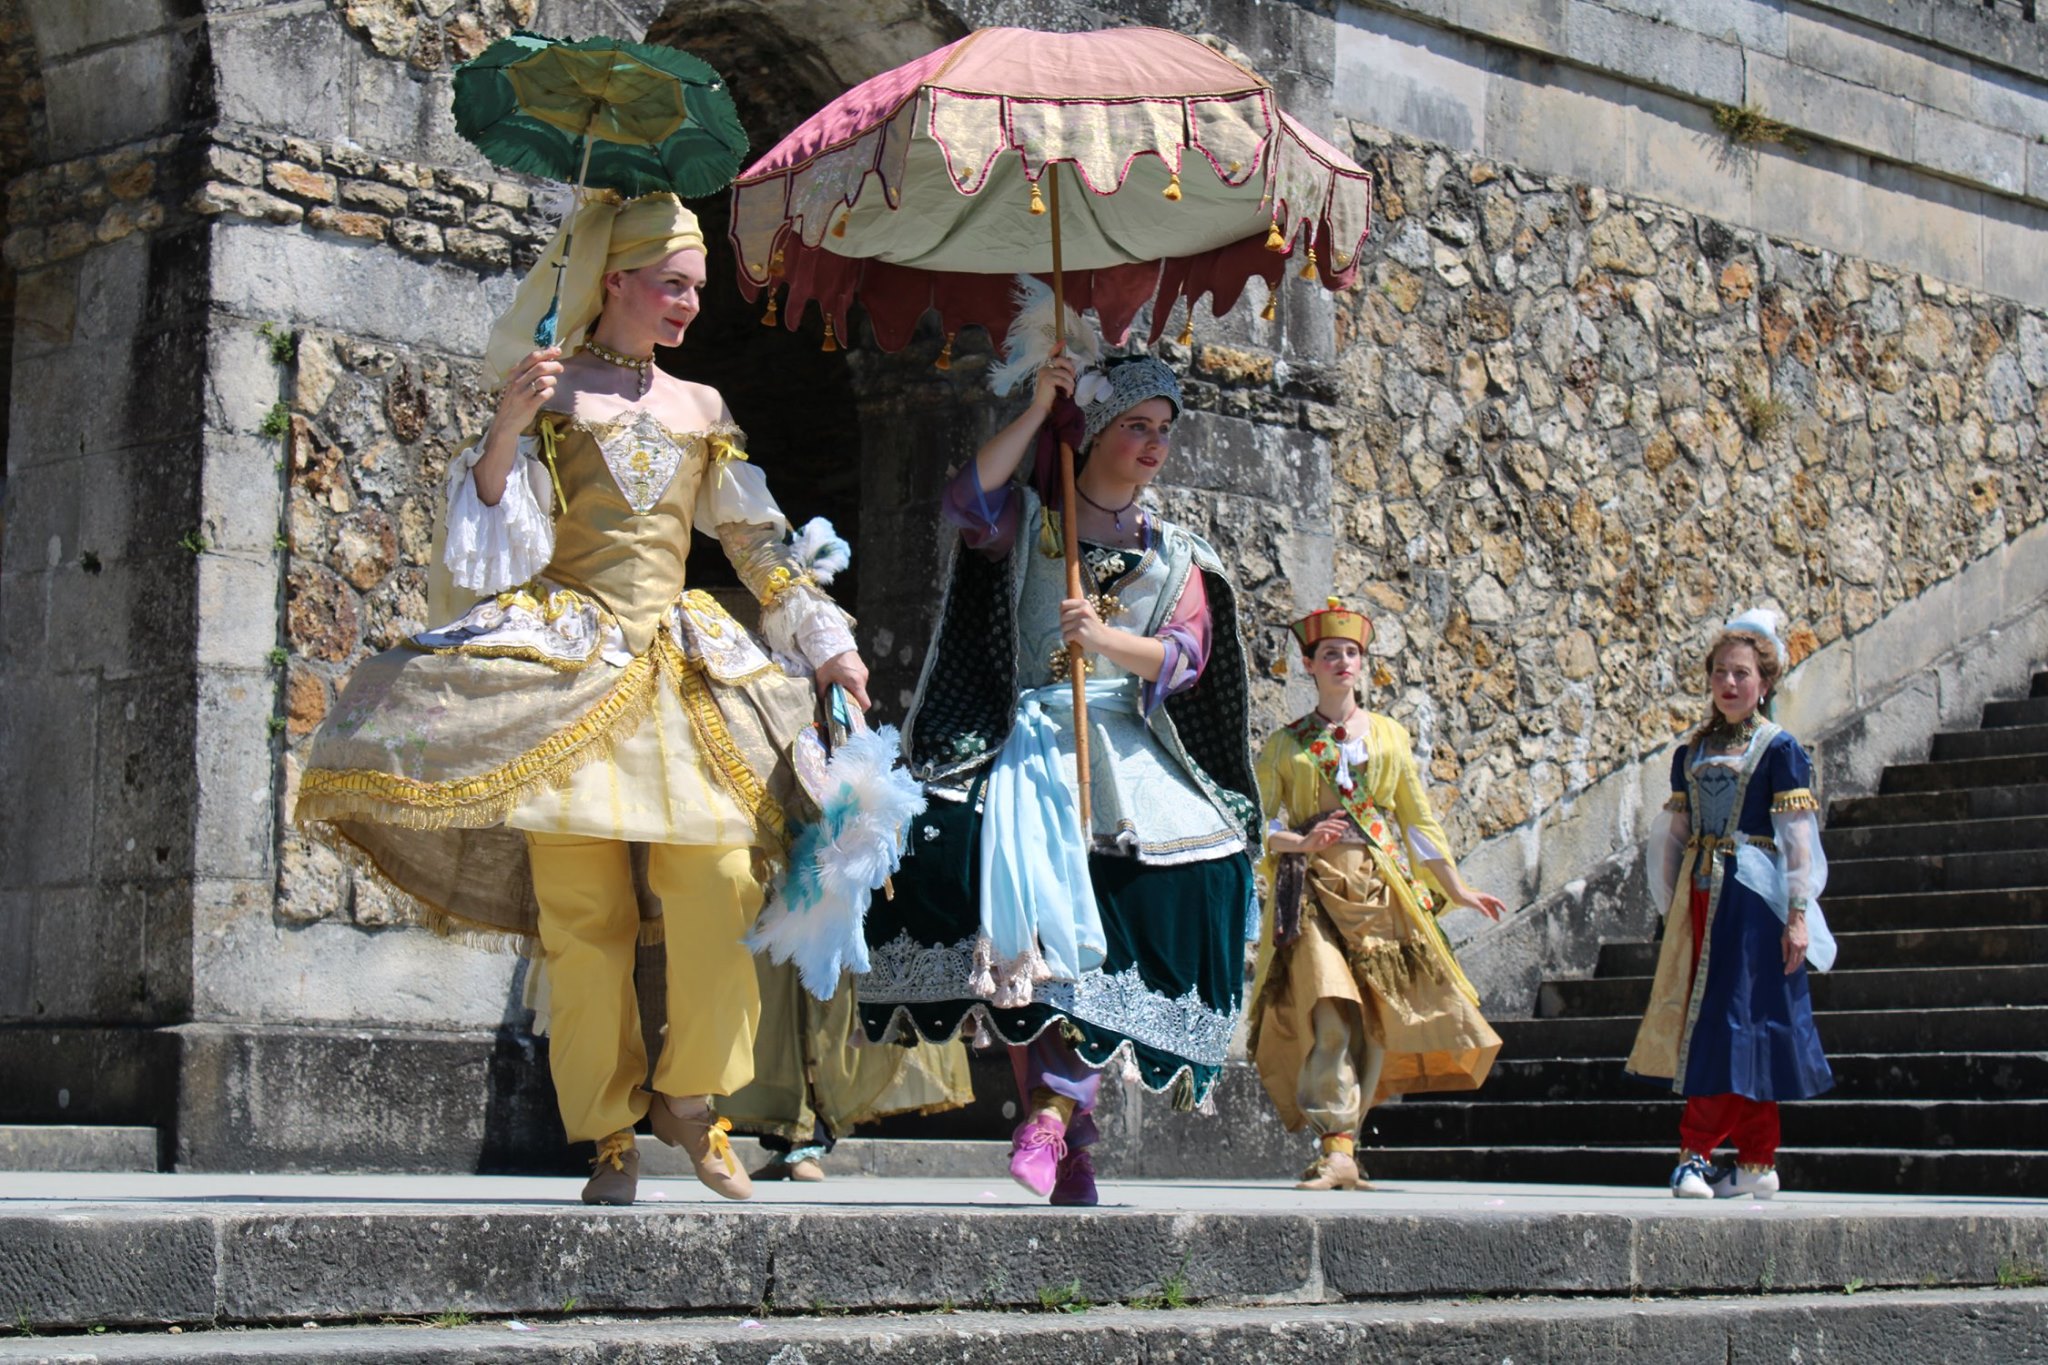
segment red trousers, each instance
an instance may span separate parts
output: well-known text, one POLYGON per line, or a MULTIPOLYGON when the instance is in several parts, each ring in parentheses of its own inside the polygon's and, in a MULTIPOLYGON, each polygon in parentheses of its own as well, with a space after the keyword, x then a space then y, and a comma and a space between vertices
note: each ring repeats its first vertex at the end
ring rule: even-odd
MULTIPOLYGON (((1772 1166, 1780 1140, 1779 1109, 1776 1101, 1759 1101, 1733 1092, 1719 1095, 1688 1097, 1680 1125, 1681 1146, 1688 1151, 1707 1158, 1724 1142, 1732 1139, 1741 1165, 1772 1166)), ((1695 885, 1691 898, 1694 972, 1700 960, 1708 905, 1708 891, 1695 885)))

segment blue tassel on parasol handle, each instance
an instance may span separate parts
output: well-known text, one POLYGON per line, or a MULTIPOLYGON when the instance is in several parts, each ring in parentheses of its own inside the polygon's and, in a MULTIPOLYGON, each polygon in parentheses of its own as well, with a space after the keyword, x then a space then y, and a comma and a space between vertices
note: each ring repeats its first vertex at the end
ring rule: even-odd
POLYGON ((580 202, 587 177, 593 140, 586 136, 581 139, 583 150, 574 195, 570 204, 568 221, 570 228, 564 235, 562 248, 554 264, 555 278, 554 290, 547 311, 536 325, 533 336, 537 349, 548 349, 556 344, 558 330, 559 306, 563 276, 573 248, 573 226, 575 219, 575 205, 580 202))

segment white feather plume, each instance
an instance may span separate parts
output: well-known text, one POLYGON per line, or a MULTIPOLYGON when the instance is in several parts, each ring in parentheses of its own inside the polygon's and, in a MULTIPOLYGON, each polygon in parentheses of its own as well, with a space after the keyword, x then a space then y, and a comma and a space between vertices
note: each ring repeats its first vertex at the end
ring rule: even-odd
POLYGON ((870 897, 900 865, 906 829, 927 804, 923 789, 897 761, 901 740, 894 727, 885 726, 850 736, 834 752, 826 772, 827 794, 818 822, 802 827, 793 844, 786 873, 746 941, 752 951, 768 953, 774 962, 795 962, 804 986, 818 999, 829 999, 837 989, 842 971, 865 972, 869 965, 863 925, 870 897))
MULTIPOLYGON (((1051 287, 1028 273, 1015 276, 1012 297, 1016 310, 1004 343, 1004 359, 990 367, 987 375, 992 392, 1005 396, 1021 382, 1029 383, 1051 357, 1055 341, 1055 314, 1051 287)), ((1103 358, 1103 342, 1095 325, 1071 306, 1066 306, 1066 349, 1082 373, 1100 366, 1103 358)))
POLYGON ((800 566, 820 584, 830 584, 836 576, 850 565, 851 555, 850 545, 839 536, 829 519, 813 518, 792 534, 791 549, 800 566))

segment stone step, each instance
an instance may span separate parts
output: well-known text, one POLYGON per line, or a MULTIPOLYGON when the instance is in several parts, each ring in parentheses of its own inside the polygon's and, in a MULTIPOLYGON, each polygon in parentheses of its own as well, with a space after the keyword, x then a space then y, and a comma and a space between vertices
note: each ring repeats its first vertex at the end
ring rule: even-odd
POLYGON ((1986 727, 1998 727, 2028 725, 2048 725, 2048 696, 2037 696, 2013 700, 1993 701, 1985 705, 1982 724, 1986 727))
POLYGON ((2048 697, 2048 671, 2034 673, 2031 684, 2030 696, 2037 698, 2048 697))
POLYGON ((1998 852, 1943 854, 1845 859, 1830 866, 1828 891, 1837 894, 1893 894, 1921 891, 1967 891, 2009 887, 2033 887, 2048 884, 2048 850, 2007 850, 1998 852))
POLYGON ((1917 892, 1894 894, 1839 894, 1832 884, 1822 899, 1832 926, 1855 926, 1858 930, 1879 931, 1930 928, 1956 928, 2048 924, 2048 886, 1986 889, 1981 891, 1917 892))
POLYGON ((1995 819, 2048 815, 2048 782, 2031 785, 1980 787, 1847 798, 1829 803, 1825 829, 1829 839, 1843 830, 1870 825, 1916 824, 1979 819, 1995 819))
MULTIPOLYGON (((1832 1012, 1819 1021, 1824 1045, 1847 1052, 1928 1054, 1958 1051, 1996 1051, 2048 1037, 2048 1007, 2000 1005, 1970 1008, 1879 1009, 1832 1012)), ((1639 1013, 1608 1016, 1491 1021, 1504 1042, 1503 1058, 1594 1057, 1621 1060, 1630 1052, 1641 1019, 1639 1013)))
POLYGON ((2048 723, 2000 726, 1969 731, 1939 733, 1934 736, 1929 756, 1932 761, 1943 761, 2048 754, 2048 723))
MULTIPOLYGON (((1385 1106, 1372 1112, 1368 1120, 1368 1142, 1393 1147, 1514 1145, 1536 1135, 1551 1144, 1599 1147, 1661 1144, 1674 1141, 1682 1103, 1667 1091, 1661 1097, 1644 1085, 1641 1098, 1629 1099, 1536 1102, 1490 1099, 1485 1094, 1459 1102, 1385 1106)), ((1806 1146, 1849 1149, 1973 1150, 1995 1148, 2048 1152, 2048 1100, 1833 1099, 1821 1097, 1784 1109, 1785 1134, 1806 1146)))
MULTIPOLYGON (((1875 932, 1837 933, 1840 960, 1873 968, 1944 967, 1959 966, 2048 964, 2048 925, 1875 932)), ((1608 978, 1653 975, 1659 946, 1656 942, 1603 943, 1597 960, 1596 978, 1608 978)))
POLYGON ((41 1124, 0 1124, 0 1171, 83 1172, 152 1172, 159 1169, 159 1134, 156 1128, 41 1124))
MULTIPOLYGON (((1915 1010, 2016 1005, 2048 1005, 2048 965, 1984 967, 1844 970, 1809 975, 1814 1011, 1822 1017, 1823 1037, 1829 1032, 1825 1017, 1831 1011, 1915 1010)), ((1546 1018, 1626 1015, 1640 1012, 1649 1003, 1650 976, 1546 982, 1539 989, 1538 1013, 1546 1018)))
POLYGON ((2048 754, 2027 754, 2009 757, 1968 759, 1891 765, 1886 768, 1880 780, 1880 793, 1940 791, 1985 786, 2037 784, 2048 781, 2048 754))
MULTIPOLYGON (((1007 1140, 916 1139, 851 1137, 840 1141, 819 1160, 827 1178, 977 1179, 1005 1171, 1009 1146, 1007 1140)), ((686 1154, 645 1133, 636 1138, 644 1178, 695 1178, 686 1154)), ((750 1173, 768 1162, 770 1155, 753 1137, 735 1136, 730 1140, 735 1156, 750 1173)), ((1005 1075, 1005 1087, 1012 1084, 1005 1075)))
POLYGON ((1895 824, 1826 829, 1822 843, 1831 867, 1869 858, 2025 851, 2032 853, 2041 876, 2048 877, 2048 814, 2015 817, 1895 824))
POLYGON ((960 1304, 1032 1309, 1075 1280, 1091 1303, 1128 1302, 1174 1289, 1188 1300, 1243 1304, 1516 1294, 1618 1295, 1839 1289, 1843 1286, 1991 1286, 2014 1264, 2048 1264, 2048 1205, 2029 1200, 1893 1201, 1808 1194, 1780 1200, 1767 1217, 1675 1205, 1662 1188, 1671 1156, 1623 1148, 1629 1159, 1612 1164, 1580 1155, 1575 1178, 1630 1179, 1638 1189, 1530 1189, 1542 1176, 1520 1171, 1513 1186, 1426 1185, 1364 1194, 1294 1192, 1285 1182, 1107 1183, 1099 1210, 1051 1209, 1008 1184, 931 1180, 764 1187, 748 1206, 729 1205, 693 1182, 645 1182, 640 1205, 594 1210, 575 1203, 576 1179, 88 1176, 52 1199, 0 1182, 0 1297, 9 1321, 43 1333, 132 1326, 336 1323, 467 1315, 852 1313, 944 1310, 960 1304), (1628 1163, 1648 1159, 1648 1179, 1628 1163))
POLYGON ((1208 1365, 1349 1365, 1361 1361, 1572 1361, 1574 1365, 1677 1365, 1685 1361, 1877 1359, 1929 1361, 1953 1358, 1958 1343, 2025 1348, 2048 1333, 2048 1289, 1873 1289, 1862 1274, 1827 1293, 1782 1294, 1769 1273, 1741 1299, 1450 1299, 1321 1305, 1219 1307, 1184 1305, 1156 1293, 1142 1306, 1098 1304, 1081 1282, 1078 1301, 1035 1313, 942 1310, 918 1315, 565 1317, 184 1333, 110 1333, 92 1336, 88 1351, 56 1350, 51 1342, 0 1342, 0 1361, 87 1358, 110 1365, 163 1361, 184 1365, 336 1363, 341 1365, 584 1365, 597 1360, 902 1365, 942 1360, 963 1365, 1123 1365, 1133 1361, 1200 1361, 1208 1365))
POLYGON ((0 1342, 0 1360, 82 1359, 118 1365, 163 1361, 184 1365, 336 1363, 340 1365, 584 1365, 597 1360, 902 1365, 942 1360, 963 1365, 1124 1365, 1134 1361, 1199 1361, 1209 1365, 1349 1365, 1361 1361, 1572 1361, 1574 1365, 1676 1365, 1687 1361, 1877 1359, 1928 1361, 1951 1359, 1958 1343, 2026 1345, 2048 1335, 2048 1289, 1873 1289, 1862 1275, 1824 1294, 1782 1294, 1769 1274, 1740 1299, 1429 1299, 1409 1302, 1235 1307, 1184 1306, 1155 1295, 1136 1307, 1079 1298, 1047 1312, 940 1311, 918 1315, 562 1317, 185 1333, 115 1333, 92 1336, 88 1351, 52 1351, 53 1342, 0 1342))
MULTIPOLYGON (((1912 1150, 1787 1148, 1778 1151, 1777 1161, 1785 1189, 1956 1196, 2010 1196, 2012 1192, 2048 1190, 2048 1152, 2023 1150, 1978 1150, 1935 1152, 1912 1150)), ((1553 1146, 1502 1146, 1376 1147, 1364 1149, 1361 1160, 1375 1182, 1434 1180, 1453 1170, 1470 1179, 1578 1186, 1590 1179, 1625 1183, 1643 1189, 1667 1189, 1677 1147, 1675 1110, 1670 1134, 1662 1145, 1597 1147, 1553 1146)), ((1680 1207, 1693 1201, 1672 1201, 1680 1207)))
MULTIPOLYGON (((1980 1100, 2037 1098, 2048 1094, 2048 1052, 1997 1052, 1862 1053, 1830 1052, 1829 1062, 1838 1083, 1830 1097, 1879 1099, 1896 1098, 1980 1100)), ((1499 1057, 1481 1091, 1420 1094, 1403 1097, 1400 1105, 1417 1106, 1464 1102, 1475 1098, 1502 1101, 1641 1099, 1643 1083, 1625 1076, 1621 1055, 1601 1057, 1543 1058, 1499 1057)))

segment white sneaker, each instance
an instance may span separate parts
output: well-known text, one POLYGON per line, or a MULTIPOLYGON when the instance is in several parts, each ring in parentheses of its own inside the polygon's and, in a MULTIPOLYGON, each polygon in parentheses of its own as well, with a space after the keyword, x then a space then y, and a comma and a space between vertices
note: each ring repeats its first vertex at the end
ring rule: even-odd
POLYGON ((1758 1200, 1770 1200, 1780 1189, 1780 1180, 1775 1167, 1752 1171, 1737 1163, 1714 1171, 1709 1178, 1713 1197, 1717 1199, 1734 1198, 1749 1195, 1758 1200))
POLYGON ((1673 1197, 1691 1199, 1707 1199, 1713 1197, 1714 1191, 1710 1183, 1713 1173, 1704 1158, 1693 1156, 1682 1162, 1674 1169, 1670 1182, 1673 1197))

